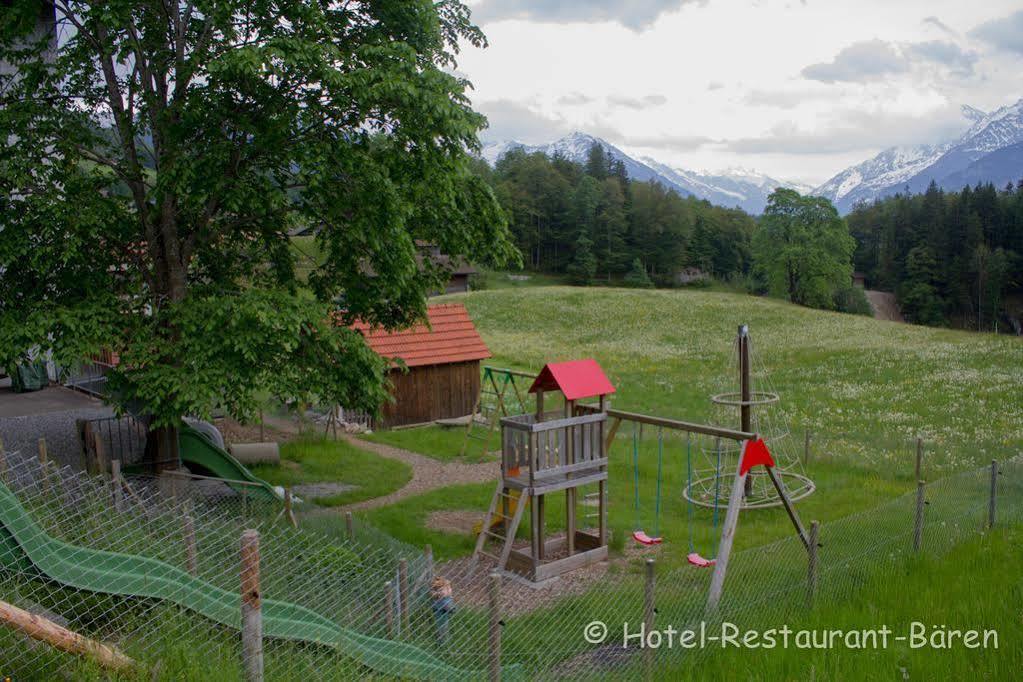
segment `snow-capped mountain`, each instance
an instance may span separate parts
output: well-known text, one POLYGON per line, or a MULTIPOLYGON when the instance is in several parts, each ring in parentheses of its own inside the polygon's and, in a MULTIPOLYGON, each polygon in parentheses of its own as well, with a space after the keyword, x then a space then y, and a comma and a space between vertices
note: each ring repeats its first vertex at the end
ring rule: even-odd
POLYGON ((811 188, 794 183, 779 181, 754 171, 745 169, 731 169, 718 173, 702 173, 669 166, 648 157, 636 159, 604 140, 581 132, 574 132, 551 143, 532 146, 513 141, 503 141, 485 145, 480 156, 492 165, 511 149, 522 149, 528 153, 540 152, 550 156, 558 155, 578 163, 585 163, 590 150, 594 144, 599 144, 611 158, 621 161, 631 179, 639 181, 655 181, 678 192, 683 196, 693 196, 721 206, 741 208, 756 215, 763 211, 768 195, 779 186, 790 187, 805 193, 811 188))
POLYGON ((1023 142, 1023 99, 988 114, 967 105, 962 107, 963 114, 973 125, 955 141, 932 146, 896 147, 885 150, 873 158, 843 171, 815 189, 814 193, 831 199, 842 213, 848 212, 858 202, 871 200, 899 192, 923 193, 932 180, 945 189, 960 190, 965 183, 994 182, 1000 186, 1010 179, 1023 178, 1023 166, 1013 167, 1020 154, 1018 149, 1008 152, 1003 151, 1023 142), (997 153, 996 157, 989 159, 984 158, 997 153))

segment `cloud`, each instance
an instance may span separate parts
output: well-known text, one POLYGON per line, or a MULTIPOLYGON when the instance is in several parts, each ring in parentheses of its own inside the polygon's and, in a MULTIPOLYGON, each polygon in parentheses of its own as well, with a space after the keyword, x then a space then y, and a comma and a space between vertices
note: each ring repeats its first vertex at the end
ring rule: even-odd
POLYGON ((719 81, 713 81, 707 84, 707 91, 715 91, 724 88, 724 84, 719 81))
POLYGON ((618 107, 622 107, 636 110, 640 110, 663 105, 667 102, 667 98, 661 95, 652 94, 639 98, 617 95, 611 95, 606 98, 609 105, 618 107))
POLYGON ((560 97, 555 101, 560 105, 569 106, 578 106, 588 104, 594 102, 595 98, 589 96, 578 92, 574 92, 560 97))
POLYGON ((952 29, 938 18, 935 16, 928 16, 923 19, 922 23, 936 28, 950 36, 954 36, 958 35, 957 32, 952 29))
POLYGON ((793 109, 811 99, 820 98, 820 93, 815 94, 805 91, 769 90, 752 90, 745 95, 742 102, 751 106, 763 106, 784 109, 793 109))
POLYGON ((488 117, 489 127, 481 133, 480 137, 485 141, 514 140, 528 144, 536 144, 549 141, 570 131, 570 125, 563 119, 549 117, 535 111, 525 104, 505 99, 477 102, 474 108, 488 117))
POLYGON ((983 23, 969 32, 970 36, 983 41, 1001 50, 1023 54, 1023 9, 1005 17, 983 23))
POLYGON ((481 23, 512 19, 551 23, 585 23, 616 22, 634 31, 640 31, 650 27, 661 14, 676 9, 684 4, 697 0, 488 0, 484 0, 472 10, 474 19, 481 23))
POLYGON ((854 43, 842 49, 831 62, 814 64, 806 67, 802 70, 802 75, 806 78, 828 83, 843 82, 861 82, 887 75, 904 72, 908 68, 905 61, 890 43, 879 40, 870 40, 854 43))
POLYGON ((663 135, 661 136, 620 136, 613 141, 617 144, 640 148, 666 150, 676 152, 691 152, 719 142, 709 137, 695 135, 691 136, 681 135, 663 135))
POLYGON ((908 44, 905 49, 910 56, 946 66, 956 75, 967 76, 973 74, 973 68, 978 58, 977 54, 973 52, 967 52, 957 45, 950 42, 937 40, 908 44))
POLYGON ((884 112, 851 109, 841 112, 827 125, 815 130, 807 130, 786 121, 773 127, 763 136, 734 139, 724 143, 724 149, 741 154, 779 154, 820 155, 839 154, 855 151, 925 143, 932 144, 939 140, 949 139, 961 133, 963 126, 962 113, 952 106, 924 117, 907 114, 888 114, 884 112))

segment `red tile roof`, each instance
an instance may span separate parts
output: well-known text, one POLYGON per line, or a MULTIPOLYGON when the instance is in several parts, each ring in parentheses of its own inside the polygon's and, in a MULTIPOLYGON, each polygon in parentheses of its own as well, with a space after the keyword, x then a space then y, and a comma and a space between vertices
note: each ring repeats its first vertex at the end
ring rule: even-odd
POLYGON ((597 362, 592 359, 583 359, 544 365, 528 392, 558 390, 562 392, 566 400, 577 400, 595 396, 613 394, 615 389, 597 362))
POLYGON ((369 346, 379 355, 386 358, 400 358, 408 367, 456 363, 490 358, 491 354, 472 322, 466 309, 462 304, 441 304, 428 307, 427 314, 429 325, 417 324, 407 329, 389 333, 381 328, 372 328, 361 322, 357 322, 352 326, 364 335, 369 346))

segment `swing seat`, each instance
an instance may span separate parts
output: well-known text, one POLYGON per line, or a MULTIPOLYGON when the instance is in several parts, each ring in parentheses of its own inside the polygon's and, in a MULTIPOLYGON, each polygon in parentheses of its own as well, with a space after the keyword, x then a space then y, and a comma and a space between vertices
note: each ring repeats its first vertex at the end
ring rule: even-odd
POLYGON ((651 537, 642 530, 638 530, 633 532, 633 538, 638 542, 645 545, 656 545, 662 543, 662 537, 651 537))
POLYGON ((711 567, 715 565, 715 559, 707 559, 703 557, 697 552, 692 552, 687 555, 687 559, 689 563, 702 568, 711 567))

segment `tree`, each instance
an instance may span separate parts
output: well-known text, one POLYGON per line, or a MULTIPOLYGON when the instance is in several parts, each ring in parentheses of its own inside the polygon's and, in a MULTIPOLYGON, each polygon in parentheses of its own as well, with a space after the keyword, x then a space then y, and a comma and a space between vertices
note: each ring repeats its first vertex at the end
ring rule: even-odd
POLYGON ((835 294, 849 284, 852 270, 851 258, 855 245, 846 225, 829 200, 819 197, 803 197, 796 191, 779 187, 770 195, 766 209, 753 240, 755 261, 765 274, 772 294, 806 306, 831 309, 835 308, 835 294))
POLYGON ((416 239, 485 264, 512 257, 504 215, 486 183, 469 168, 484 119, 469 107, 466 81, 452 74, 459 43, 483 46, 486 42, 459 1, 391 0, 369 3, 148 0, 55 0, 42 32, 37 30, 38 2, 14 2, 0 18, 0 131, 0 196, 6 196, 0 242, 0 362, 38 345, 66 365, 109 347, 120 353, 121 365, 110 375, 111 399, 122 409, 130 405, 151 416, 156 462, 176 462, 175 430, 184 414, 208 415, 218 405, 241 418, 252 413, 262 392, 374 410, 384 397, 383 363, 347 325, 357 319, 394 329, 424 317, 425 295, 446 277, 439 267, 417 260, 416 239), (298 278, 287 230, 297 225, 315 227, 322 260, 307 280, 298 278), (51 59, 58 33, 64 41, 51 59))
POLYGON ((597 261, 592 250, 592 243, 585 234, 581 233, 575 244, 575 253, 573 259, 566 269, 572 284, 587 285, 592 284, 597 271, 597 261))
POLYGON ((632 288, 653 288, 654 285, 647 273, 645 268, 638 257, 633 262, 630 271, 624 276, 624 286, 632 288))

